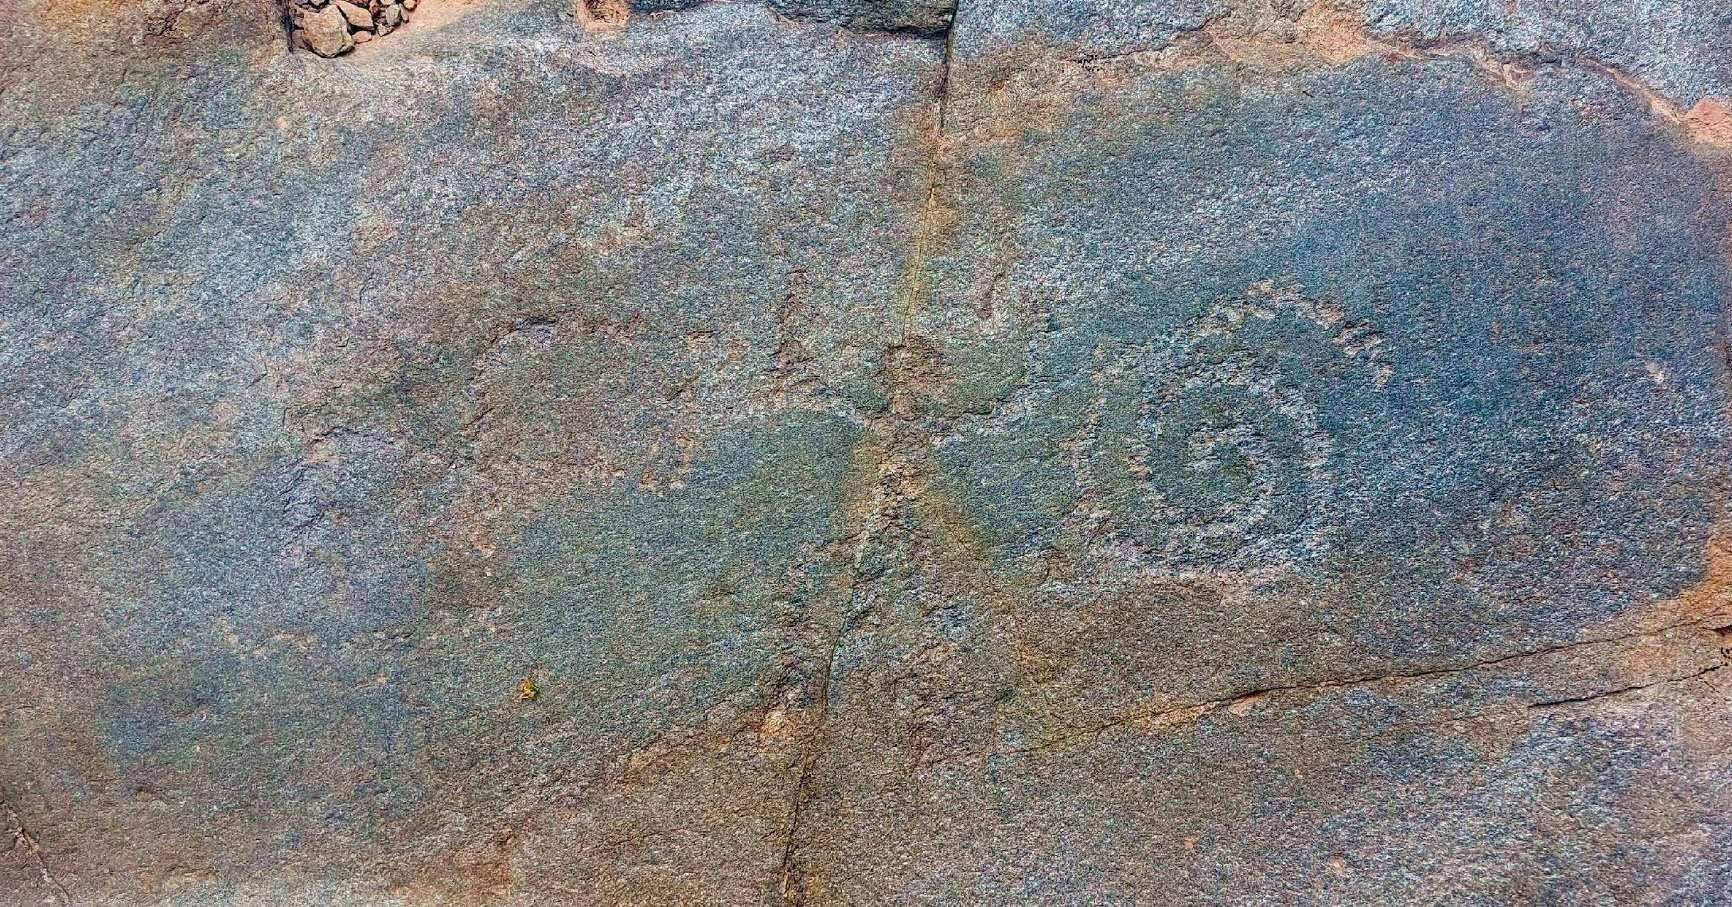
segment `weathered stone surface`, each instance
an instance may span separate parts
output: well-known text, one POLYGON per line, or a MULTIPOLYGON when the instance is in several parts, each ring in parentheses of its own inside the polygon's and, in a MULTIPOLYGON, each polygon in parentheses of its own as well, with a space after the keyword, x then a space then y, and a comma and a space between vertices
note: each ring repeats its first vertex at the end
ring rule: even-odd
POLYGON ((929 5, 419 3, 412 26, 335 60, 291 50, 273 3, 73 4, 7 0, 0 49, 0 699, 0 904, 1723 903, 1732 897, 1727 629, 1732 626, 1727 245, 1732 50, 1719 4, 1141 1, 929 5))
POLYGON ((323 57, 335 57, 351 49, 354 44, 348 26, 349 14, 341 9, 345 4, 338 0, 333 4, 317 10, 302 10, 297 13, 297 22, 300 39, 308 49, 323 57))
POLYGON ((334 0, 333 6, 339 11, 350 26, 360 29, 372 29, 374 25, 372 16, 367 8, 341 0, 334 0))

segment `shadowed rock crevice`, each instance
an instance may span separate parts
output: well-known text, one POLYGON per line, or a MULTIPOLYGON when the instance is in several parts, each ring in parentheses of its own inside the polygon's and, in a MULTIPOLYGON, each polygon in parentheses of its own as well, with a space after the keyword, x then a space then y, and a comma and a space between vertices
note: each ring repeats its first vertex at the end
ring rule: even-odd
POLYGON ((1727 667, 1725 662, 1676 677, 1668 677, 1641 683, 1633 684, 1610 690, 1598 691, 1577 696, 1538 701, 1525 706, 1530 710, 1548 710, 1566 706, 1586 704, 1623 696, 1665 685, 1694 681, 1727 667))
MULTIPOLYGON (((779 15, 791 20, 833 23, 854 31, 935 39, 947 36, 956 15, 956 0, 751 0, 763 3, 779 15)), ((712 0, 577 0, 576 16, 587 28, 622 28, 631 15, 649 15, 692 9, 712 0)))

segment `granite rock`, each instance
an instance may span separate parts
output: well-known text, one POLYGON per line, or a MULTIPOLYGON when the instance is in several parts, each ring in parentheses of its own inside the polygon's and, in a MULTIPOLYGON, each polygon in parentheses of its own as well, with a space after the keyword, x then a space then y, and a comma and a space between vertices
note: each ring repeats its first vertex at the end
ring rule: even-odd
POLYGON ((272 0, 0 1, 0 905, 1723 903, 1732 898, 1732 671, 1732 446, 1728 333, 1732 24, 1719 3, 1198 0, 684 3, 424 0, 404 27, 354 53, 342 2, 287 13, 272 0))
POLYGON ((374 26, 373 16, 366 7, 356 5, 345 0, 334 0, 333 6, 340 12, 351 28, 371 30, 374 26))
POLYGON ((341 9, 348 4, 338 0, 334 4, 315 10, 299 10, 296 17, 299 31, 306 48, 323 57, 336 57, 352 49, 354 44, 348 25, 349 14, 341 9))

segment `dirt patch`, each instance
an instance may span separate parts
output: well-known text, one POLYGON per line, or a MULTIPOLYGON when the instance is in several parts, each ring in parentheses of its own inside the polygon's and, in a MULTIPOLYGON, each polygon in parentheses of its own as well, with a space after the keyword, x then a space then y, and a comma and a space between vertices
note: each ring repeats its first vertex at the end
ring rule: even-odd
POLYGON ((584 29, 591 31, 602 31, 615 30, 623 27, 629 18, 630 10, 624 0, 574 0, 574 12, 577 20, 584 29))

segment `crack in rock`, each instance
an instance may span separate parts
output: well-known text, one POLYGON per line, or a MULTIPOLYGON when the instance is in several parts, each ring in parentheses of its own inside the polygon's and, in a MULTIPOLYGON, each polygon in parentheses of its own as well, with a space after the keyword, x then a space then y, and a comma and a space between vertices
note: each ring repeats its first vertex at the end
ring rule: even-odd
POLYGON ((0 800, 0 806, 3 806, 9 826, 7 830, 13 847, 22 848, 29 856, 44 883, 53 889, 58 895, 61 902, 70 905, 73 901, 67 888, 57 879, 48 866, 42 849, 38 841, 28 832, 19 815, 10 803, 0 800))

